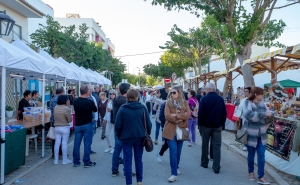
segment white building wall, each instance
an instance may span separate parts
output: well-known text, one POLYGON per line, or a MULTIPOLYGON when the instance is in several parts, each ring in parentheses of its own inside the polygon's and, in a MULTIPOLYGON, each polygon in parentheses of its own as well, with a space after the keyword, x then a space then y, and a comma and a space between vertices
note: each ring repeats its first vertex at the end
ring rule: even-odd
MULTIPOLYGON (((27 40, 30 44, 32 41, 31 37, 30 39, 30 34, 34 33, 37 30, 42 27, 39 24, 45 25, 46 27, 46 22, 47 20, 45 16, 42 18, 28 18, 28 25, 31 25, 28 28, 28 35, 29 33, 28 40, 27 40)), ((52 17, 54 17, 54 10, 46 4, 40 0, 27 0, 29 3, 42 12, 46 15, 48 15, 52 17)))

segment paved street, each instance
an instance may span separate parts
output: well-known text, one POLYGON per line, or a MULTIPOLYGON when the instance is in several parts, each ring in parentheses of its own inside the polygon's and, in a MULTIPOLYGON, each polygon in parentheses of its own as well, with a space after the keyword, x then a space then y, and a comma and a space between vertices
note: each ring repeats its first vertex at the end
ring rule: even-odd
MULTIPOLYGON (((125 181, 122 170, 123 166, 120 164, 120 175, 116 177, 111 177, 111 162, 112 154, 104 153, 108 143, 104 140, 101 140, 101 128, 97 128, 97 133, 94 138, 92 148, 98 154, 91 155, 91 160, 97 163, 96 167, 84 168, 82 164, 79 167, 75 168, 71 164, 67 165, 62 165, 60 160, 58 165, 53 165, 53 158, 22 178, 25 181, 21 184, 36 185, 51 185, 55 184, 66 185, 72 184, 79 185, 83 184, 88 185, 92 184, 107 185, 117 185, 126 184, 125 181)), ((214 185, 239 185, 258 184, 255 182, 251 182, 248 178, 246 161, 235 154, 222 145, 222 152, 221 169, 220 174, 215 174, 211 168, 212 163, 209 164, 209 168, 205 169, 200 166, 201 146, 200 144, 201 140, 198 132, 197 139, 197 145, 189 148, 186 141, 183 147, 180 165, 180 170, 182 174, 178 176, 178 180, 172 184, 191 185, 197 185, 201 184, 214 185)), ((161 141, 151 153, 145 152, 143 156, 144 172, 143 185, 159 185, 170 184, 167 179, 170 177, 169 154, 168 149, 163 157, 163 162, 159 164, 156 160, 156 156, 161 147, 161 141)), ((68 149, 69 149, 70 159, 72 158, 72 153, 73 145, 72 142, 68 149)), ((154 136, 155 126, 153 124, 152 135, 152 139, 154 136)), ((134 183, 136 181, 134 176, 133 181, 134 183)), ((153 118, 151 122, 155 122, 153 118)))

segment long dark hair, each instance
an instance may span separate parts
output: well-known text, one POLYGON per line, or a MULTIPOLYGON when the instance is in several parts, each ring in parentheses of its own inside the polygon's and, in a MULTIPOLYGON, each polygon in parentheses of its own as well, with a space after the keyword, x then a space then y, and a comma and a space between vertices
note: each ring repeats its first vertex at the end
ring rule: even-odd
POLYGON ((257 95, 263 95, 264 94, 264 90, 262 88, 258 87, 255 87, 251 89, 250 96, 246 99, 253 101, 257 95))

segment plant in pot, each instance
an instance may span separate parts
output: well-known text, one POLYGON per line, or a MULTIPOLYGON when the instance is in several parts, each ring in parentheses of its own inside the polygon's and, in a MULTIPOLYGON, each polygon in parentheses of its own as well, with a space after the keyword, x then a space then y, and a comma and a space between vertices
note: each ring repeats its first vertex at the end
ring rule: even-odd
POLYGON ((13 115, 13 108, 10 106, 8 105, 5 107, 6 111, 6 116, 8 117, 12 117, 13 115))

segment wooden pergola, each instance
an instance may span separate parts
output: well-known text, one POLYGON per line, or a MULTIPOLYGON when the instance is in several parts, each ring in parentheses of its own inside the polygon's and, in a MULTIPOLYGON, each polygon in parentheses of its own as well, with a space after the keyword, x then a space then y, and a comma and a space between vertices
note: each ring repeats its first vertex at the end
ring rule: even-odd
MULTIPOLYGON (((272 84, 277 83, 277 76, 280 72, 288 70, 296 69, 300 68, 300 44, 285 48, 279 50, 254 57, 244 61, 244 65, 247 64, 251 65, 252 69, 253 76, 263 73, 267 71, 271 73, 272 84)), ((215 85, 217 85, 217 81, 221 78, 227 78, 231 87, 232 87, 232 81, 240 75, 242 75, 242 71, 241 66, 228 70, 220 71, 214 71, 206 73, 187 79, 190 88, 192 84, 198 84, 203 81, 204 85, 210 80, 214 81, 215 85), (239 73, 233 77, 233 72, 239 73)))

